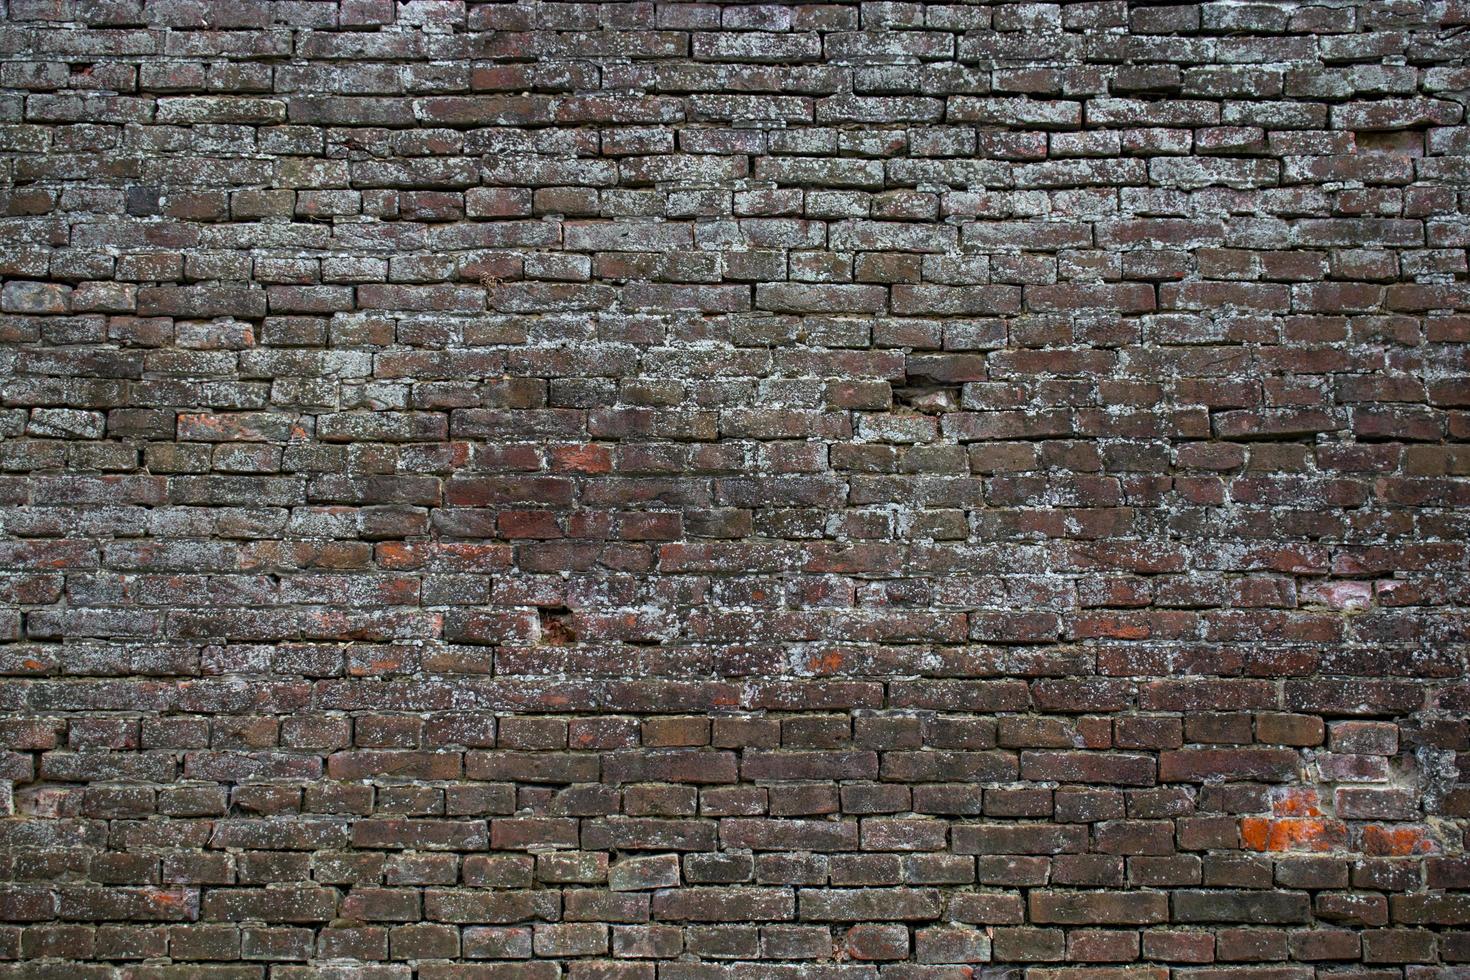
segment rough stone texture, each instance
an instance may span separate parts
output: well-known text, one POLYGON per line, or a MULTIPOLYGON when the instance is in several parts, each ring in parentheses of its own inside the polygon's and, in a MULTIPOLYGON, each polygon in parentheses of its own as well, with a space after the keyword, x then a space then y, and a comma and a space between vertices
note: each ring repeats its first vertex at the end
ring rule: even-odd
POLYGON ((1464 980, 1470 973, 1467 519, 1470 6, 1454 2, 967 3, 466 3, 455 0, 0 0, 0 977, 88 980, 780 980, 1464 980))

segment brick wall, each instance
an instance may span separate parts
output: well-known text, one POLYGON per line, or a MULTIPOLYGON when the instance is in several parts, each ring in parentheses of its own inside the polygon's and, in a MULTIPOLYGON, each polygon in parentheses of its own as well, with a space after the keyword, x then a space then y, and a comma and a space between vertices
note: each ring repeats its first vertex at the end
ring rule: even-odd
POLYGON ((0 977, 88 980, 1310 980, 1464 980, 1470 976, 1470 761, 1467 602, 1470 8, 1461 2, 957 3, 465 3, 458 0, 0 0, 0 977))

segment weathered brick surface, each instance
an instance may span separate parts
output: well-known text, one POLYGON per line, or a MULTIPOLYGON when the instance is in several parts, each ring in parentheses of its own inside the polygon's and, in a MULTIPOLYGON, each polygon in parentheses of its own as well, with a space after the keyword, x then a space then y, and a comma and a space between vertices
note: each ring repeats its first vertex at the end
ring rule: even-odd
POLYGON ((1197 3, 504 3, 437 0, 0 0, 0 977, 82 980, 960 980, 1463 980, 1470 975, 1469 509, 1470 8, 1458 0, 1276 0, 1197 3))

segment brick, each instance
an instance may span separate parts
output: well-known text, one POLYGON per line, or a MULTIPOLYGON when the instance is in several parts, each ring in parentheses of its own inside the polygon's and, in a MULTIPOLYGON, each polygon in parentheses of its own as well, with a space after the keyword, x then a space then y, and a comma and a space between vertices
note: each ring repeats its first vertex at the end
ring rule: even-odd
POLYGON ((907 959, 909 954, 909 933, 907 928, 901 925, 859 924, 850 929, 845 938, 845 951, 852 959, 860 961, 887 961, 907 959))
POLYGON ((1295 776, 1301 761, 1296 753, 1283 749, 1185 749, 1161 754, 1159 761, 1160 779, 1165 782, 1203 781, 1208 779, 1285 781, 1295 776))
POLYGON ((806 889, 801 892, 801 914, 803 919, 817 921, 927 920, 939 917, 939 893, 932 889, 892 889, 888 890, 848 889, 806 889))
POLYGON ((1071 925, 1088 924, 1137 925, 1167 922, 1169 917, 1168 900, 1166 894, 1155 892, 1125 894, 1101 892, 1033 891, 1027 896, 1030 920, 1042 924, 1058 923, 1071 925))
POLYGON ((755 302, 758 309, 792 313, 838 312, 879 312, 885 307, 887 296, 883 287, 870 285, 830 286, 789 283, 785 284, 761 284, 757 285, 755 302))
POLYGON ((1378 755, 1393 755, 1398 751, 1399 737, 1398 727, 1392 723, 1382 722, 1361 722, 1348 721, 1335 723, 1329 726, 1329 748, 1335 752, 1378 755))
POLYGON ((658 892, 653 897, 653 913, 656 919, 703 922, 760 920, 779 921, 795 918, 796 898, 792 890, 780 888, 726 888, 702 887, 675 889, 658 892))
POLYGON ((1176 922, 1253 922, 1292 923, 1308 921, 1310 917, 1308 897, 1303 893, 1277 892, 1247 892, 1222 890, 1218 891, 1178 891, 1173 894, 1173 915, 1176 922))
POLYGON ((917 930, 915 934, 916 959, 921 963, 939 964, 988 962, 991 957, 991 941, 983 930, 951 926, 937 926, 917 930))
POLYGON ((617 891, 666 888, 678 886, 680 879, 679 861, 675 855, 659 855, 648 857, 631 857, 612 865, 608 873, 609 887, 617 891))
POLYGON ((61 284, 17 281, 13 280, 5 283, 0 289, 0 311, 19 314, 62 314, 71 312, 72 288, 61 284))

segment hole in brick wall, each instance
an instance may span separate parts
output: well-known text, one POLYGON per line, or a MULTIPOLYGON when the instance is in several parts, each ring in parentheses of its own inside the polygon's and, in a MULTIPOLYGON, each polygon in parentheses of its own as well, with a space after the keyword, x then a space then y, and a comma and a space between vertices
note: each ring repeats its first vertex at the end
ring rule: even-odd
POLYGON ((571 610, 565 606, 556 606, 552 607, 544 607, 538 610, 541 643, 553 646, 567 646, 576 642, 577 636, 570 623, 571 610))
POLYGON ((1411 129, 1391 131, 1364 131, 1354 133, 1355 146, 1359 152, 1423 156, 1424 146, 1424 131, 1411 129))
POLYGON ((896 410, 930 414, 935 414, 956 411, 960 405, 960 388, 957 384, 952 386, 932 385, 918 385, 898 388, 893 391, 896 410))

